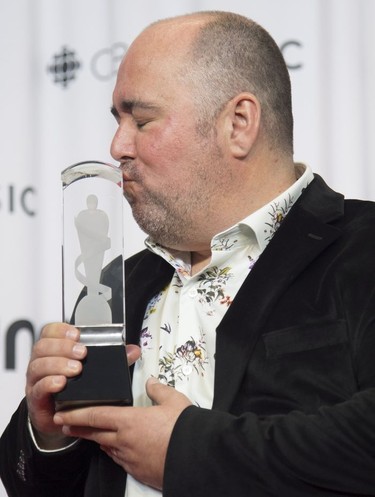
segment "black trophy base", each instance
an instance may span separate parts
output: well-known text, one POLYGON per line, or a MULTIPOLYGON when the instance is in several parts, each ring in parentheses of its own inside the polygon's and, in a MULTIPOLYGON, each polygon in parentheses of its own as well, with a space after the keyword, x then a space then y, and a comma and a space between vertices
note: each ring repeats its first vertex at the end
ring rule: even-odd
POLYGON ((64 410, 87 406, 102 405, 132 405, 132 399, 131 383, 126 354, 126 350, 123 343, 115 345, 87 345, 87 357, 82 361, 83 365, 81 374, 73 378, 69 378, 65 388, 60 392, 55 395, 55 405, 56 411, 64 410))

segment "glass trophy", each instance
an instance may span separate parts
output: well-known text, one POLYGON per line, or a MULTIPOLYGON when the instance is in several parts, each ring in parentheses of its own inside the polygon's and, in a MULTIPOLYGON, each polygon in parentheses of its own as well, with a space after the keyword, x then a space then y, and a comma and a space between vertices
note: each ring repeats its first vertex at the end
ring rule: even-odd
POLYGON ((125 310, 123 211, 124 205, 122 172, 118 167, 100 162, 91 161, 76 164, 64 170, 61 175, 63 194, 63 235, 62 252, 63 274, 63 320, 72 324, 80 330, 80 341, 87 346, 88 353, 84 360, 81 375, 68 379, 65 389, 55 395, 56 410, 93 405, 129 405, 132 401, 131 386, 125 346, 125 310))

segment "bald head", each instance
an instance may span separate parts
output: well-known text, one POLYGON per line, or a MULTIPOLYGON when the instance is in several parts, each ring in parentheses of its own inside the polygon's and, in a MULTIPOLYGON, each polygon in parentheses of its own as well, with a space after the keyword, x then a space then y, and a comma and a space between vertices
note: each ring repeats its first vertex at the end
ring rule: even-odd
POLYGON ((186 65, 191 58, 192 43, 205 23, 201 16, 189 15, 158 21, 145 28, 130 46, 122 63, 122 65, 126 63, 129 58, 137 60, 137 64, 146 68, 150 68, 153 64, 158 67, 163 66, 165 71, 172 72, 177 83, 185 74, 185 69, 186 65))

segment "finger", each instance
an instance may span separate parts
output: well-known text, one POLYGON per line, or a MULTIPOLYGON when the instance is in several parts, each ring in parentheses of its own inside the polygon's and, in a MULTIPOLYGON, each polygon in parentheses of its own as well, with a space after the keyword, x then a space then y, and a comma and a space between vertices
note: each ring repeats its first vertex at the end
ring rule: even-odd
POLYGON ((59 428, 53 423, 53 415, 55 410, 54 406, 54 402, 52 394, 59 392, 63 389, 67 381, 64 376, 56 377, 52 377, 44 378, 32 388, 26 388, 26 393, 28 410, 31 421, 34 427, 41 432, 46 431, 55 431, 59 428))
POLYGON ((126 410, 131 408, 122 407, 104 406, 93 406, 95 407, 90 407, 65 411, 61 411, 55 414, 54 421, 57 425, 62 425, 86 427, 117 432, 120 422, 124 423, 126 420, 126 410))
POLYGON ((64 375, 66 377, 73 377, 81 373, 82 369, 82 363, 78 360, 59 357, 45 357, 36 359, 29 363, 26 375, 27 377, 27 384, 31 387, 41 380, 43 377, 64 375))
POLYGON ((98 445, 111 446, 113 447, 117 442, 117 432, 111 431, 93 429, 88 427, 62 425, 62 432, 65 436, 70 437, 79 438, 92 441, 98 444, 98 445))
POLYGON ((32 353, 31 360, 32 361, 37 358, 46 357, 63 357, 77 359, 82 359, 86 356, 87 352, 86 347, 82 344, 78 342, 68 339, 42 338, 34 345, 32 353))
POLYGON ((40 343, 35 346, 34 355, 28 366, 26 375, 27 381, 27 388, 31 388, 44 377, 63 375, 67 377, 72 377, 78 375, 82 370, 82 364, 80 361, 87 353, 87 349, 83 345, 71 341, 67 342, 62 340, 42 339, 47 340, 47 344, 40 343))
POLYGON ((50 323, 43 327, 39 338, 68 338, 77 341, 80 333, 78 329, 67 323, 56 322, 54 323, 50 323))
POLYGON ((129 366, 133 364, 140 358, 141 354, 141 350, 139 346, 132 344, 128 344, 127 346, 126 344, 126 349, 128 364, 129 366))
POLYGON ((67 380, 66 376, 60 375, 54 376, 48 376, 43 378, 39 381, 34 384, 33 387, 27 386, 26 389, 26 394, 28 398, 28 402, 42 401, 48 398, 50 403, 50 395, 56 393, 60 391, 65 387, 67 380))

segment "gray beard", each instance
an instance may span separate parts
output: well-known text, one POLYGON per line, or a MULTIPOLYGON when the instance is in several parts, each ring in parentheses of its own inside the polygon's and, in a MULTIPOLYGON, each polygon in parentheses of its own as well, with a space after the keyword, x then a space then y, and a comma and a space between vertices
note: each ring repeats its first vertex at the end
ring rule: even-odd
POLYGON ((132 207, 133 216, 139 227, 154 241, 165 247, 173 248, 185 243, 190 237, 193 227, 193 218, 194 206, 182 206, 177 199, 165 201, 148 193, 143 200, 140 206, 135 203, 132 207))

